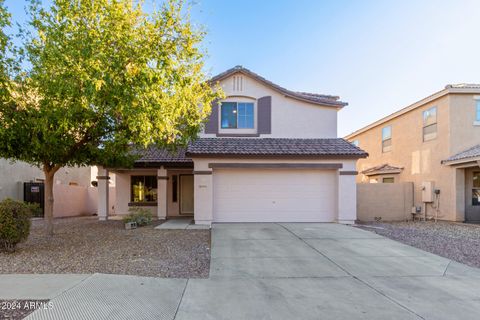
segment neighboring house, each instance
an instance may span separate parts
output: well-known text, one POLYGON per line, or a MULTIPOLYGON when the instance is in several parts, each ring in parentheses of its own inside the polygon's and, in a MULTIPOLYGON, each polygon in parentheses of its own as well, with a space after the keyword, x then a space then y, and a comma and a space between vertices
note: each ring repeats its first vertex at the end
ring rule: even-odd
MULTIPOLYGON (((91 175, 92 168, 88 167, 74 168, 66 167, 60 169, 55 175, 54 195, 55 199, 54 212, 55 217, 73 216, 85 214, 92 214, 96 212, 96 189, 91 187, 91 175)), ((0 159, 0 200, 7 198, 18 200, 26 200, 34 202, 43 202, 43 187, 44 175, 42 171, 38 168, 21 161, 14 162, 4 159, 0 159)))
POLYGON ((108 206, 106 184, 112 171, 116 177, 116 214, 126 214, 131 207, 146 207, 161 219, 177 216, 193 216, 196 224, 209 224, 213 222, 337 222, 352 223, 356 218, 356 196, 355 171, 357 158, 367 157, 365 152, 337 136, 337 114, 346 104, 334 96, 289 91, 242 67, 235 67, 211 79, 211 83, 219 83, 226 94, 226 98, 213 104, 210 118, 199 138, 191 143, 186 150, 179 150, 174 154, 154 148, 142 152, 133 169, 104 169, 99 172, 99 217, 105 219, 108 206))
MULTIPOLYGON (((440 219, 456 221, 480 221, 480 85, 468 84, 447 86, 442 90, 361 129, 345 138, 369 153, 369 157, 358 162, 357 169, 360 173, 357 177, 358 182, 390 183, 395 182, 414 182, 414 204, 427 209, 427 214, 438 214, 440 219), (430 189, 437 192, 432 195, 430 189)), ((388 201, 388 199, 381 199, 378 201, 388 201)))

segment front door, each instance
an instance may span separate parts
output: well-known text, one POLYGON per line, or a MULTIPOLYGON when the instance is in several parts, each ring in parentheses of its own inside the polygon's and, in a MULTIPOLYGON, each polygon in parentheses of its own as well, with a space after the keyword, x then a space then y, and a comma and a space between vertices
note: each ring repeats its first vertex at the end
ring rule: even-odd
POLYGON ((465 218, 466 222, 476 222, 480 223, 480 168, 474 168, 465 170, 466 177, 465 181, 466 187, 465 193, 466 199, 465 214, 465 218))
POLYGON ((185 215, 193 215, 194 211, 194 175, 187 174, 185 175, 180 175, 180 214, 185 215))

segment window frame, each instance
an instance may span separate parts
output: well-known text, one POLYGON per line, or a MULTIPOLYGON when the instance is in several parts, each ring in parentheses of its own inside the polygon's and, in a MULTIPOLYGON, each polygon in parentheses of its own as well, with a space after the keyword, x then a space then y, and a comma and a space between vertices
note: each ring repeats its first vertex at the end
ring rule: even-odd
POLYGON ((219 115, 220 124, 219 128, 222 130, 255 130, 256 126, 256 112, 255 103, 251 101, 222 101, 220 107, 220 117, 219 115), (230 105, 234 104, 234 112, 233 112, 236 116, 235 123, 235 127, 223 127, 223 118, 224 114, 223 112, 224 108, 224 104, 230 104, 230 105), (239 127, 240 119, 242 117, 244 117, 246 122, 249 115, 245 114, 246 115, 240 115, 240 105, 244 105, 246 111, 247 104, 250 108, 251 105, 251 121, 252 127, 239 127))
MULTIPOLYGON (((438 136, 438 110, 437 106, 434 106, 422 111, 422 140, 423 142, 427 142, 433 140, 435 140, 438 136), (429 123, 427 122, 428 116, 426 117, 427 112, 433 112, 431 111, 435 110, 435 119, 433 123, 429 123), (431 128, 435 127, 435 135, 427 139, 426 138, 426 133, 426 129, 431 128)), ((433 134, 433 132, 429 133, 427 133, 428 134, 433 134)))
POLYGON ((382 139, 382 153, 386 153, 391 151, 393 146, 392 141, 392 126, 390 125, 383 127, 381 131, 382 139), (387 139, 384 135, 384 131, 387 129, 389 129, 389 136, 387 139))
POLYGON ((383 177, 382 179, 382 183, 395 183, 395 177, 383 177), (388 182, 384 181, 388 179, 389 180, 388 182))
POLYGON ((130 178, 130 203, 135 204, 157 204, 158 200, 158 179, 156 175, 131 175, 130 178), (143 200, 140 200, 136 201, 135 198, 135 192, 134 188, 135 184, 134 185, 135 178, 143 178, 144 189, 149 188, 151 190, 155 190, 154 196, 154 200, 148 200, 146 199, 147 195, 144 195, 143 200), (146 185, 146 181, 149 180, 155 182, 153 183, 154 187, 147 187, 146 185))
POLYGON ((476 123, 480 124, 480 97, 479 99, 475 99, 475 123, 476 123))

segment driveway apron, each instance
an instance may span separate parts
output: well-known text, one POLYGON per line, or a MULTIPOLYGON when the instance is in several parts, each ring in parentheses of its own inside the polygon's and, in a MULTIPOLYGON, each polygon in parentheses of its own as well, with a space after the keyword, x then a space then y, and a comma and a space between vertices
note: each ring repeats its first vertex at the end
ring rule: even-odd
MULTIPOLYGON (((48 287, 49 297, 55 307, 51 310, 39 310, 30 315, 28 319, 261 319, 447 319, 477 319, 480 312, 480 270, 466 266, 357 228, 338 224, 318 223, 236 223, 236 224, 213 224, 210 275, 209 279, 164 279, 98 274, 85 278, 73 278, 71 288, 64 291, 64 282, 48 287)), ((25 291, 19 290, 18 297, 25 297, 25 291)))

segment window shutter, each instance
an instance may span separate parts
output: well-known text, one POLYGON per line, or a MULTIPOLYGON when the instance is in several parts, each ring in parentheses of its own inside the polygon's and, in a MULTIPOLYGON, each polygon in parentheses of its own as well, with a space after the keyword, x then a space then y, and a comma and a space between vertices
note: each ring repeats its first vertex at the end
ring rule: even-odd
POLYGON ((218 133, 218 128, 219 100, 214 100, 211 105, 211 113, 208 120, 205 125, 205 133, 208 134, 214 134, 218 133))
POLYGON ((266 97, 259 98, 257 102, 258 113, 258 134, 271 134, 271 105, 272 97, 270 96, 264 96, 266 97))

